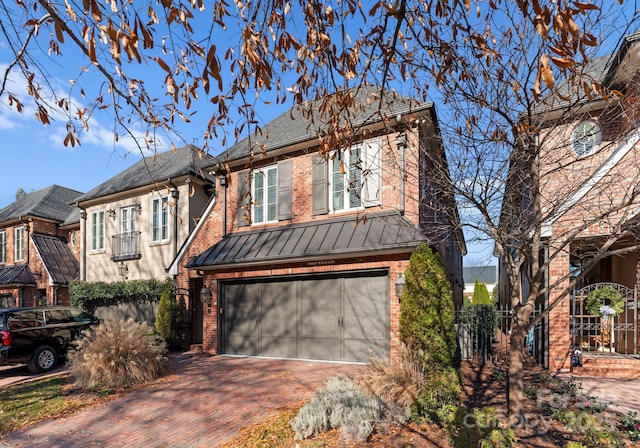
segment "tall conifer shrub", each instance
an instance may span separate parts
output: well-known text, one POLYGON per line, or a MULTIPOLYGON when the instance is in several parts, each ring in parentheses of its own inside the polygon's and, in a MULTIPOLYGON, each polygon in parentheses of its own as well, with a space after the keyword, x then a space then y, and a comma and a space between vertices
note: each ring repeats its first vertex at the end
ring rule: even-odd
POLYGON ((438 254, 429 247, 423 243, 411 256, 409 267, 405 273, 405 288, 401 301, 400 331, 401 339, 414 353, 420 353, 426 368, 444 369, 451 366, 456 347, 456 336, 454 324, 454 308, 450 283, 438 254))

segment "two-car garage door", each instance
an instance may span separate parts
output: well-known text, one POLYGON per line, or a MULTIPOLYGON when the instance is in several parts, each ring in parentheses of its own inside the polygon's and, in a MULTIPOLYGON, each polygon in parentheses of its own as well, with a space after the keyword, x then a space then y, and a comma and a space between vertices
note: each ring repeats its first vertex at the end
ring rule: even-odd
POLYGON ((364 272, 329 276, 286 277, 277 279, 223 284, 222 319, 222 350, 228 354, 348 361, 367 361, 373 353, 379 356, 387 356, 389 351, 389 284, 387 271, 364 272))

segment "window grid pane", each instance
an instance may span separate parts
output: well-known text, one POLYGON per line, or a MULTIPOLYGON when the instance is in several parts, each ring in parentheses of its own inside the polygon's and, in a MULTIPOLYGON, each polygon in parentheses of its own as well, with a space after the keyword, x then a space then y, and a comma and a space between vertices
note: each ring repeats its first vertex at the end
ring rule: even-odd
POLYGON ((277 170, 275 167, 268 170, 267 177, 267 197, 266 201, 268 209, 267 212, 267 221, 273 221, 277 219, 277 170))
POLYGON ((156 243, 159 239, 159 199, 152 199, 152 241, 156 243))
POLYGON ((342 161, 336 158, 332 162, 332 187, 333 209, 336 210, 340 210, 344 209, 344 175, 342 174, 340 169, 342 161))
POLYGON ((167 198, 163 198, 162 201, 162 207, 161 211, 162 217, 162 238, 163 240, 167 240, 169 239, 168 230, 168 202, 167 198))
POLYGON ((0 263, 6 263, 6 232, 2 231, 1 233, 0 231, 0 263))

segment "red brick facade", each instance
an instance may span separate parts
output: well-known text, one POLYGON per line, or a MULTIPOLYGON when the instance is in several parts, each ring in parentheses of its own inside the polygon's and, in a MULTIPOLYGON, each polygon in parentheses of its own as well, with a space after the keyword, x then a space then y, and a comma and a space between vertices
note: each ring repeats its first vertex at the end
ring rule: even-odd
MULTIPOLYGON (((312 211, 312 162, 319 148, 311 147, 276 157, 266 158, 254 162, 253 168, 265 167, 287 159, 292 160, 292 219, 282 222, 261 225, 238 226, 238 184, 246 166, 232 166, 227 188, 218 186, 217 202, 208 215, 182 259, 177 278, 179 288, 189 288, 191 279, 202 278, 204 283, 212 291, 212 302, 204 307, 204 323, 203 346, 205 350, 215 354, 219 353, 218 313, 218 290, 222 281, 243 278, 262 279, 267 277, 377 269, 387 269, 389 273, 390 347, 392 356, 397 354, 399 346, 399 325, 400 305, 394 290, 394 283, 400 273, 404 272, 408 266, 410 253, 332 260, 319 263, 300 261, 260 268, 217 269, 213 271, 188 270, 184 267, 192 258, 202 253, 223 238, 223 219, 226 214, 226 228, 227 234, 292 223, 317 222, 340 216, 351 216, 355 219, 376 212, 404 209, 404 215, 418 227, 420 220, 420 201, 419 144, 419 128, 414 128, 407 132, 407 148, 405 154, 404 199, 402 195, 400 172, 395 133, 379 136, 382 150, 382 163, 381 204, 361 210, 342 213, 332 213, 313 216, 312 211), (226 201, 226 213, 222 207, 226 201)), ((449 261, 460 267, 459 274, 461 278, 461 254, 457 244, 452 237, 449 241, 438 242, 445 262, 449 261)))
POLYGON ((53 285, 50 277, 42 261, 39 257, 31 236, 33 232, 55 236, 66 236, 66 232, 61 232, 56 223, 35 218, 30 218, 22 222, 17 222, 1 227, 0 231, 6 231, 6 263, 0 263, 0 267, 16 265, 27 265, 34 281, 27 284, 12 284, 0 286, 0 306, 25 306, 50 305, 69 305, 69 294, 66 286, 53 285), (19 227, 24 229, 24 254, 22 259, 16 261, 15 241, 16 231, 19 227))

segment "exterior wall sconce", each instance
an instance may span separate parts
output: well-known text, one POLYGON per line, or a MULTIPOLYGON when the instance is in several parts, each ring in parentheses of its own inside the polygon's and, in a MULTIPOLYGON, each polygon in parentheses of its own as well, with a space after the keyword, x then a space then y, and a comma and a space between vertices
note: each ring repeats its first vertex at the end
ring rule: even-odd
POLYGON ((126 279, 128 278, 128 267, 124 262, 120 262, 120 263, 118 266, 118 274, 126 279))
POLYGON ((116 211, 112 208, 107 210, 107 213, 110 218, 115 219, 116 217, 116 211))
POLYGON ((402 146, 402 147, 406 146, 406 134, 403 132, 401 132, 397 134, 396 139, 395 141, 397 146, 402 146))
POLYGON ((200 290, 200 298, 202 303, 210 306, 211 304, 212 297, 212 293, 210 289, 206 286, 202 286, 204 287, 200 290))
POLYGON ((135 206, 138 213, 140 216, 142 213, 142 208, 141 204, 137 199, 136 201, 135 206))
POLYGON ((399 273, 397 278, 395 282, 395 288, 396 296, 399 302, 401 299, 404 291, 405 285, 405 278, 403 274, 404 273, 399 273))

